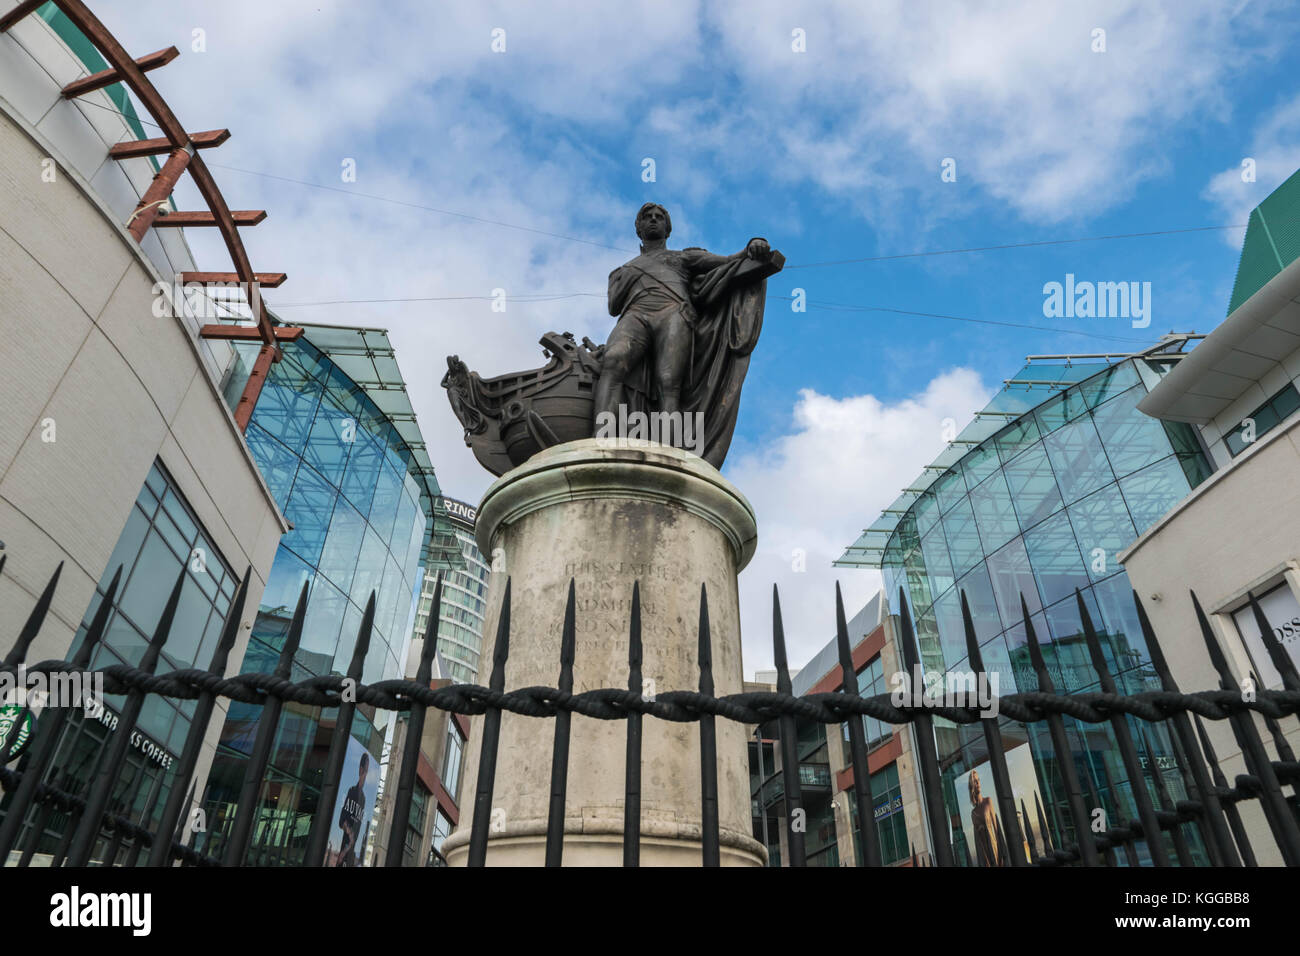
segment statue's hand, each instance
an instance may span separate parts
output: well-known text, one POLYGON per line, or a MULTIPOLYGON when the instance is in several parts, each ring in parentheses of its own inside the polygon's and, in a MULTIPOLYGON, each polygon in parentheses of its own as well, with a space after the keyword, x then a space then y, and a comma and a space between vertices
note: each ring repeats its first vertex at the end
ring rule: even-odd
POLYGON ((750 258, 759 261, 767 261, 771 256, 771 250, 767 240, 760 238, 752 238, 748 245, 746 252, 750 258))

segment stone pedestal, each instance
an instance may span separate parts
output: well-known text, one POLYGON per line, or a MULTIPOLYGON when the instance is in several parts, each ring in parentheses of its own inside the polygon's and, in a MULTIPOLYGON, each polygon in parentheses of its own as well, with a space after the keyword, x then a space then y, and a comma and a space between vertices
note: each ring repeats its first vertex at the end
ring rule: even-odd
MULTIPOLYGON (((506 576, 511 578, 512 598, 506 689, 558 684, 561 629, 570 578, 576 585, 575 693, 603 687, 627 688, 629 616, 633 582, 640 581, 644 678, 653 682, 653 693, 699 689, 697 653, 700 585, 708 586, 715 694, 739 693, 743 687, 736 573, 751 559, 756 543, 756 524, 750 504, 717 470, 692 453, 647 442, 615 449, 591 438, 548 449, 495 481, 478 509, 477 536, 480 550, 494 564, 478 682, 487 685, 506 576)), ((700 866, 701 779, 698 723, 679 724, 648 717, 643 720, 641 864, 700 866)), ((565 823, 564 864, 621 866, 626 724, 573 716, 565 823)), ((539 865, 543 864, 555 721, 505 713, 502 722, 487 865, 539 865)), ((762 865, 765 851, 752 835, 746 738, 743 726, 721 718, 716 721, 721 858, 724 865, 762 865)), ((483 717, 473 718, 459 797, 462 817, 442 850, 452 865, 465 865, 477 781, 483 717)))

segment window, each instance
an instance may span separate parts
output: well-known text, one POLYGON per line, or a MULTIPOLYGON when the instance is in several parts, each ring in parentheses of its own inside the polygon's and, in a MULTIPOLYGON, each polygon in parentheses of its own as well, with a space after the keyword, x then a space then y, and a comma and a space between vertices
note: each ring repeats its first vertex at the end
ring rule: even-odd
POLYGON ((1185 497, 1190 489, 1185 466, 1176 456, 1172 455, 1127 477, 1120 482, 1120 488, 1129 509, 1136 531, 1140 535, 1185 497))
POLYGON ((985 554, 995 550, 1019 534, 1019 527, 1005 478, 1001 473, 995 473, 970 492, 970 502, 975 518, 978 531, 985 554))
MULTIPOLYGON (((132 508, 80 626, 72 652, 79 646, 119 565, 123 574, 103 639, 92 661, 93 669, 119 663, 138 665, 179 575, 186 569, 173 627, 157 670, 208 666, 238 581, 159 462, 155 462, 132 508)), ((172 740, 183 741, 193 706, 160 699, 142 714, 139 731, 170 746, 172 740)))
MULTIPOLYGON (((882 656, 878 655, 857 674, 859 696, 865 698, 891 693, 891 689, 883 674, 882 656)), ((869 750, 890 738, 893 732, 892 725, 869 716, 862 717, 865 734, 866 746, 869 750)), ((849 740, 848 724, 845 723, 842 731, 845 741, 849 740)))
POLYGON ((999 464, 998 456, 993 443, 988 443, 969 452, 961 462, 968 488, 972 491, 981 483, 996 472, 999 464))
POLYGON ((995 554, 989 556, 986 563, 1001 620, 1009 627, 1023 620, 1022 598, 1031 615, 1042 608, 1029 559, 1022 540, 1015 539, 995 554))
POLYGON ((462 755, 464 743, 456 724, 449 714, 447 724, 447 734, 440 776, 443 785, 453 800, 457 799, 461 773, 462 755))
POLYGON ((441 852, 442 845, 452 830, 452 823, 442 810, 435 808, 434 829, 430 854, 432 866, 446 866, 446 862, 441 852))
POLYGON ((1105 447, 1111 468, 1117 477, 1124 477, 1168 453, 1170 440, 1165 428, 1159 420, 1147 416, 1137 410, 1137 403, 1147 394, 1143 387, 1134 387, 1094 410, 1094 423, 1105 447))
POLYGON ((962 576, 982 560, 983 556, 978 530, 970 503, 964 499, 959 502, 943 517, 943 524, 955 575, 962 576))
POLYGON ((1292 383, 1288 383, 1285 387, 1243 419, 1238 426, 1224 435, 1225 444, 1231 456, 1236 457, 1252 443, 1242 436, 1246 431, 1245 422, 1251 419, 1254 423, 1254 441, 1300 408, 1300 394, 1292 383))
POLYGON ((403 866, 415 866, 418 860, 424 831, 427 810, 431 797, 430 791, 417 781, 412 795, 403 848, 403 866))
POLYGON ((1054 513, 1061 507, 1062 498, 1048 458, 1041 443, 1035 443, 1006 466, 1004 470, 1010 494, 1022 528, 1029 529, 1054 513))
POLYGON ((1069 506, 1067 513, 1088 572, 1093 581, 1100 581, 1120 571, 1121 567, 1116 555, 1136 539, 1136 532, 1124 501, 1116 484, 1108 486, 1069 506))
POLYGON ((1096 429, 1089 418, 1085 417, 1064 425, 1044 439, 1044 445, 1064 501, 1068 504, 1089 494, 1115 479, 1096 429))
POLYGON ((891 764, 871 776, 872 801, 882 862, 887 865, 906 858, 910 852, 902 803, 897 764, 891 764))
MULTIPOLYGON (((907 833, 905 816, 903 809, 897 765, 892 763, 873 775, 870 779, 874 820, 882 865, 889 865, 907 858, 911 853, 907 833)), ((863 865, 860 824, 857 809, 857 800, 850 798, 849 803, 856 857, 859 866, 863 865)))
POLYGON ((1086 588, 1090 583, 1069 518, 1065 513, 1059 513, 1024 534, 1023 539, 1043 603, 1049 605, 1073 595, 1076 588, 1086 588))

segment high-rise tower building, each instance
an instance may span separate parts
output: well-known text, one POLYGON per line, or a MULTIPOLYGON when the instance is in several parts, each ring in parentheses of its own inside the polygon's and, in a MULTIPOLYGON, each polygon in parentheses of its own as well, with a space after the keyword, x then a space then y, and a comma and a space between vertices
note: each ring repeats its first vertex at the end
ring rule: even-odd
MULTIPOLYGON (((479 552, 475 536, 476 508, 465 503, 445 496, 440 499, 448 518, 454 542, 443 542, 444 548, 456 548, 463 558, 464 568, 446 571, 441 612, 437 632, 439 653, 448 668, 444 676, 456 682, 476 683, 479 670, 488 583, 491 569, 490 562, 479 552)), ((418 639, 427 636, 436 574, 428 570, 416 613, 414 634, 418 639)))

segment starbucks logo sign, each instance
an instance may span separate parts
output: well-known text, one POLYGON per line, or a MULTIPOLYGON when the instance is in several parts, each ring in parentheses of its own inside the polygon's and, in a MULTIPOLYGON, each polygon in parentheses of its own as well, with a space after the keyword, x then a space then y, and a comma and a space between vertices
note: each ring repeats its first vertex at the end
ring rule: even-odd
POLYGON ((32 724, 32 715, 26 708, 11 704, 0 706, 0 752, 9 747, 8 761, 21 756, 31 736, 32 724))

